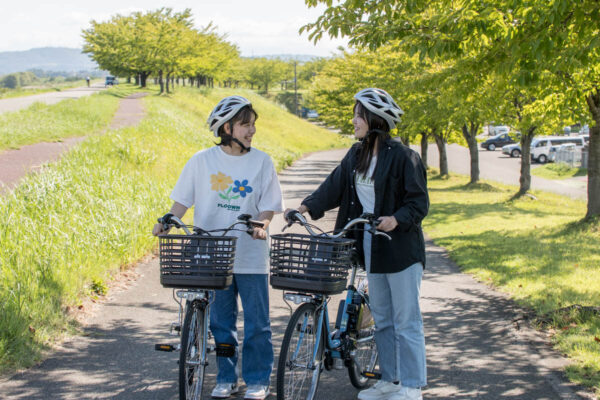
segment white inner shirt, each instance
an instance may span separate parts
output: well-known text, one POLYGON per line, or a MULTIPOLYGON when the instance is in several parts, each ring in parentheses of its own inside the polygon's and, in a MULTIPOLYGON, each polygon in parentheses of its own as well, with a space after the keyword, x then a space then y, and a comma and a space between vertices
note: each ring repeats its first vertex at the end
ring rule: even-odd
POLYGON ((371 178, 373 174, 377 161, 377 157, 375 155, 372 159, 367 172, 365 175, 358 173, 355 174, 355 180, 356 190, 359 200, 363 207, 363 213, 374 213, 375 198, 374 185, 374 180, 371 178))

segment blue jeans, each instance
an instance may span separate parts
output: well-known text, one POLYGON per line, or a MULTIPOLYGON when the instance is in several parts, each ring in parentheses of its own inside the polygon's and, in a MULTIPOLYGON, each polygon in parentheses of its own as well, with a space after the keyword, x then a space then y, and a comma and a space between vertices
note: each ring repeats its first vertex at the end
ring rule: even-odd
POLYGON ((375 337, 379 355, 379 367, 382 374, 382 380, 390 382, 400 381, 403 386, 414 388, 426 387, 427 381, 425 346, 423 323, 419 303, 421 281, 423 273, 423 265, 419 263, 414 264, 402 271, 395 273, 370 273, 371 235, 365 232, 364 244, 368 281, 370 303, 376 328, 375 337))
POLYGON ((234 344, 237 353, 232 357, 217 357, 218 372, 217 383, 235 383, 238 379, 238 373, 236 367, 238 359, 238 342, 236 325, 238 312, 237 297, 239 293, 244 313, 244 337, 242 353, 242 377, 247 385, 269 385, 274 359, 269 315, 268 274, 234 274, 232 285, 226 290, 216 290, 215 300, 211 307, 210 320, 210 327, 216 343, 234 344))

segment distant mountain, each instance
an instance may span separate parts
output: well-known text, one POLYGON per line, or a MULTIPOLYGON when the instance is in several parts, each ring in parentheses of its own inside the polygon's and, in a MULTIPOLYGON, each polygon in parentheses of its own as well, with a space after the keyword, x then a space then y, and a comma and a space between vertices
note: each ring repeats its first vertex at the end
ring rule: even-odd
POLYGON ((68 72, 93 71, 97 69, 97 64, 88 57, 88 55, 82 53, 80 49, 60 47, 46 47, 44 48, 36 48, 25 51, 0 52, 0 75, 8 74, 14 72, 26 71, 32 69, 37 69, 45 71, 61 71, 68 72))
POLYGON ((271 55, 259 55, 248 57, 249 58, 257 58, 276 59, 280 59, 284 61, 292 61, 294 60, 300 62, 306 62, 321 58, 323 57, 313 55, 297 54, 275 54, 271 55))

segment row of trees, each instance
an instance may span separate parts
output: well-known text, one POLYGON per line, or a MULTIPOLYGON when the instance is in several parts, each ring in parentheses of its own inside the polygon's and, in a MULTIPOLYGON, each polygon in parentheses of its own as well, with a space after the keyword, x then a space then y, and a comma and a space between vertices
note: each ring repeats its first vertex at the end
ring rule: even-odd
POLYGON ((316 21, 303 27, 316 42, 326 33, 332 36, 344 35, 350 38, 349 43, 359 50, 352 54, 345 53, 323 70, 315 85, 315 101, 322 106, 321 115, 339 125, 348 124, 352 94, 361 87, 373 85, 388 89, 407 111, 401 131, 408 137, 419 138, 426 144, 428 136, 434 138, 440 150, 440 173, 448 173, 444 145, 460 136, 469 144, 471 158, 471 181, 476 183, 479 178, 477 143, 474 137, 486 121, 503 121, 521 132, 522 161, 519 196, 530 190, 530 145, 534 135, 545 135, 565 124, 579 122, 590 123, 587 218, 600 214, 600 38, 596 22, 600 16, 600 2, 589 0, 574 2, 567 0, 487 0, 440 1, 346 0, 334 6, 330 0, 305 0, 310 7, 324 2, 328 7, 316 21))
MULTIPOLYGON (((223 86, 236 87, 242 84, 267 92, 274 85, 281 83, 282 87, 294 79, 294 62, 262 58, 241 58, 237 47, 226 40, 226 36, 217 34, 216 27, 211 24, 201 29, 194 29, 191 12, 188 8, 182 12, 175 12, 168 7, 153 11, 133 13, 127 16, 117 15, 105 22, 92 21, 89 29, 83 31, 84 49, 99 66, 117 76, 135 77, 138 84, 145 88, 147 78, 151 76, 156 77, 161 87, 161 93, 170 91, 170 84, 181 81, 184 85, 187 80, 191 84, 213 86, 215 81, 221 82, 223 86)), ((298 69, 298 82, 305 86, 322 64, 321 60, 302 64, 298 69)))
POLYGON ((97 62, 100 68, 108 71, 117 76, 134 76, 141 86, 145 88, 147 78, 152 75, 157 76, 163 93, 165 82, 167 93, 173 77, 181 77, 210 85, 215 78, 226 81, 231 79, 230 75, 234 71, 233 62, 239 58, 239 52, 236 46, 226 41, 224 36, 218 35, 211 24, 199 30, 193 27, 191 11, 187 9, 182 12, 174 12, 169 8, 163 8, 158 10, 146 12, 135 12, 127 16, 117 15, 107 22, 92 21, 89 29, 83 31, 84 44, 83 51, 89 54, 93 60, 97 62))

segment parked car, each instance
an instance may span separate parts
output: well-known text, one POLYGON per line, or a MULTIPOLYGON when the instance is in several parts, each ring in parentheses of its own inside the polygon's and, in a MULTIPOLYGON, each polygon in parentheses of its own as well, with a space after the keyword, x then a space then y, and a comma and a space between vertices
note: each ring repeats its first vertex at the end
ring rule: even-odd
POLYGON ((318 112, 314 110, 308 110, 306 116, 309 120, 310 119, 318 118, 319 116, 318 112))
POLYGON ((501 148, 506 145, 516 143, 516 142, 510 135, 506 133, 502 133, 492 137, 488 139, 481 143, 481 147, 486 149, 490 151, 494 151, 497 147, 501 148))
POLYGON ((107 76, 105 79, 105 87, 110 86, 116 85, 119 83, 117 78, 114 76, 107 76))
POLYGON ((543 164, 550 160, 550 152, 553 147, 555 148, 561 145, 572 143, 576 148, 581 149, 584 147, 585 142, 583 136, 567 137, 563 136, 559 137, 553 136, 534 138, 531 144, 531 160, 536 161, 543 164))
POLYGON ((506 145, 502 147, 502 150, 503 154, 506 154, 514 158, 522 156, 521 155, 522 151, 519 143, 513 143, 515 144, 506 145))

